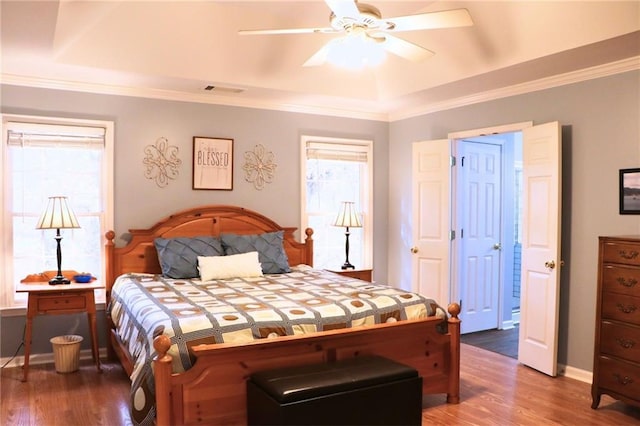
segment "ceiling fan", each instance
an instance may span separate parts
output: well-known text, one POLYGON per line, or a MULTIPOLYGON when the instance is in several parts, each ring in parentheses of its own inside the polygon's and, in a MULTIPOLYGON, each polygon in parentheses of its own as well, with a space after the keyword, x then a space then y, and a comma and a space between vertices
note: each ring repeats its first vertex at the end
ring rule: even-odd
POLYGON ((318 66, 324 64, 333 50, 337 45, 346 43, 353 44, 352 41, 358 40, 356 49, 363 49, 367 45, 375 45, 382 46, 386 51, 411 61, 420 61, 433 55, 432 51, 391 34, 397 32, 468 26, 474 25, 469 12, 465 9, 457 9, 388 18, 383 18, 379 10, 372 5, 360 3, 356 0, 324 0, 330 9, 330 27, 249 30, 240 30, 239 35, 290 34, 319 33, 330 34, 345 34, 341 37, 331 40, 305 62, 303 66, 318 66))

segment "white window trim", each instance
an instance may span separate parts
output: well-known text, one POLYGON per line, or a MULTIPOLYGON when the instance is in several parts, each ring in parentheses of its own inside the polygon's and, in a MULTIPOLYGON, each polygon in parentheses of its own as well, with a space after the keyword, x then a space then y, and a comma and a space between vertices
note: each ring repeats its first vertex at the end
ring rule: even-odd
MULTIPOLYGON (((0 220, 3 230, 9 228, 11 215, 8 214, 9 198, 6 193, 8 180, 7 169, 8 171, 7 154, 8 122, 16 121, 27 123, 78 126, 95 127, 103 127, 105 131, 104 139, 105 147, 103 159, 103 189, 107 203, 104 213, 101 232, 103 240, 101 245, 102 255, 105 255, 104 246, 106 242, 104 236, 107 231, 114 229, 114 122, 110 121, 51 117, 27 115, 5 114, 0 114, 1 118, 0 131, 2 135, 2 147, 0 151, 0 162, 2 169, 0 180, 3 190, 0 200, 0 220)), ((7 257, 12 251, 12 242, 7 232, 2 232, 2 241, 0 241, 0 263, 2 271, 0 275, 1 282, 0 287, 0 310, 12 311, 25 306, 23 302, 16 302, 15 297, 15 283, 8 285, 13 279, 13 267, 4 267, 9 265, 7 257)), ((105 300, 104 291, 97 292, 96 302, 102 304, 105 300)), ((105 277, 106 270, 102 270, 100 276, 105 277)))
POLYGON ((351 145, 356 145, 362 147, 366 147, 369 169, 367 186, 364 190, 368 192, 367 196, 368 206, 360 206, 363 214, 363 243, 366 248, 364 255, 364 263, 363 268, 369 268, 373 267, 373 225, 374 221, 373 208, 373 166, 374 162, 373 153, 373 141, 371 140, 302 135, 301 138, 300 151, 301 179, 300 189, 301 199, 300 209, 301 226, 300 228, 302 236, 308 225, 306 210, 306 165, 306 146, 308 142, 317 142, 330 144, 351 145))

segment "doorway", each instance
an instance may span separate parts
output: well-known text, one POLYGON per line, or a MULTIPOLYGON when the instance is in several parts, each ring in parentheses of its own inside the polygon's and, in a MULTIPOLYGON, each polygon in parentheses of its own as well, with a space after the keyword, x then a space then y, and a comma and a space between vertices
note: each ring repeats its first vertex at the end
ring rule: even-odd
MULTIPOLYGON (((458 203, 456 197, 456 172, 452 172, 454 140, 514 132, 522 132, 522 204, 521 309, 518 336, 518 361, 551 376, 557 375, 557 364, 560 275, 558 266, 562 265, 560 257, 561 213, 561 127, 558 121, 535 125, 530 122, 448 134, 448 139, 413 142, 412 148, 412 232, 413 246, 411 250, 412 288, 417 292, 430 295, 438 300, 461 301, 457 268, 459 240, 456 236, 458 203)), ((504 306, 505 295, 500 291, 500 307, 504 306)), ((504 208, 500 213, 507 214, 514 211, 504 208)), ((500 321, 505 324, 506 313, 500 321)), ((506 262, 501 260, 501 269, 506 262)))
POLYGON ((456 139, 453 146, 456 159, 455 176, 456 209, 454 214, 456 225, 456 275, 460 291, 462 331, 468 342, 487 349, 506 354, 517 353, 517 330, 520 308, 520 277, 522 205, 522 131, 456 139))
POLYGON ((456 210, 454 214, 456 221, 456 274, 463 306, 462 313, 471 324, 463 333, 493 329, 508 329, 518 322, 520 287, 520 277, 522 205, 522 131, 486 136, 456 139, 455 143, 456 169, 456 210), (490 316, 490 320, 476 321, 479 314, 490 316))

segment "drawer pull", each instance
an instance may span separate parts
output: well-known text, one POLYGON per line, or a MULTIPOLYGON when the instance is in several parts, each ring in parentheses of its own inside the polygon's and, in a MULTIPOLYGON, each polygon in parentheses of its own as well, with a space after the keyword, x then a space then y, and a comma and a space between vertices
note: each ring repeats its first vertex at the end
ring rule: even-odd
POLYGON ((616 280, 619 284, 625 287, 630 288, 636 285, 638 282, 637 280, 632 278, 632 279, 627 280, 623 277, 618 277, 616 280))
POLYGON ((623 376, 625 377, 620 376, 618 373, 614 373, 613 375, 616 379, 618 383, 625 386, 634 382, 632 378, 628 376, 623 376))
POLYGON ((638 309, 637 308, 635 305, 631 305, 625 306, 623 304, 619 303, 615 306, 622 312, 626 314, 629 314, 634 312, 638 309))
POLYGON ((635 343, 636 342, 630 339, 616 338, 616 342, 622 347, 626 349, 630 349, 634 347, 635 343))
POLYGON ((637 251, 633 250, 629 252, 628 252, 625 250, 620 250, 619 253, 619 255, 623 258, 628 260, 635 259, 640 253, 637 251))

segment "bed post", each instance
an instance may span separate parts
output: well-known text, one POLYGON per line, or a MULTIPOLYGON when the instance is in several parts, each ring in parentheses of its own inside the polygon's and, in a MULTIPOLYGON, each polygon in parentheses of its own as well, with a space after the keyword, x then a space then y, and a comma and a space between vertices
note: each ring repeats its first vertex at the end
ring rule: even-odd
POLYGON ((460 400, 460 323, 458 316, 461 310, 460 305, 456 303, 451 303, 448 307, 448 311, 450 315, 448 322, 448 331, 450 335, 450 364, 451 366, 448 379, 449 379, 449 391, 447 395, 447 402, 457 404, 460 400))
POLYGON ((106 289, 106 299, 107 305, 110 301, 111 295, 111 290, 115 277, 113 276, 114 272, 114 252, 115 246, 114 244, 115 232, 111 230, 105 233, 105 237, 107 241, 105 245, 105 257, 106 255, 105 264, 105 273, 104 282, 106 289))
POLYGON ((170 380, 172 372, 172 358, 167 353, 171 345, 170 339, 165 335, 160 335, 154 339, 153 345, 158 355, 154 360, 155 397, 156 403, 156 426, 167 426, 171 425, 171 407, 170 380))
POLYGON ((105 233, 105 237, 107 241, 105 245, 105 271, 104 282, 105 288, 105 309, 107 332, 107 353, 108 359, 112 360, 116 359, 116 354, 111 339, 113 324, 110 317, 108 308, 111 300, 111 290, 113 286, 115 278, 114 275, 114 252, 115 246, 114 244, 115 232, 111 230, 105 233))
POLYGON ((314 241, 312 236, 314 232, 312 228, 305 228, 305 236, 304 240, 305 248, 305 258, 303 263, 307 264, 309 266, 313 267, 314 251, 314 241))

